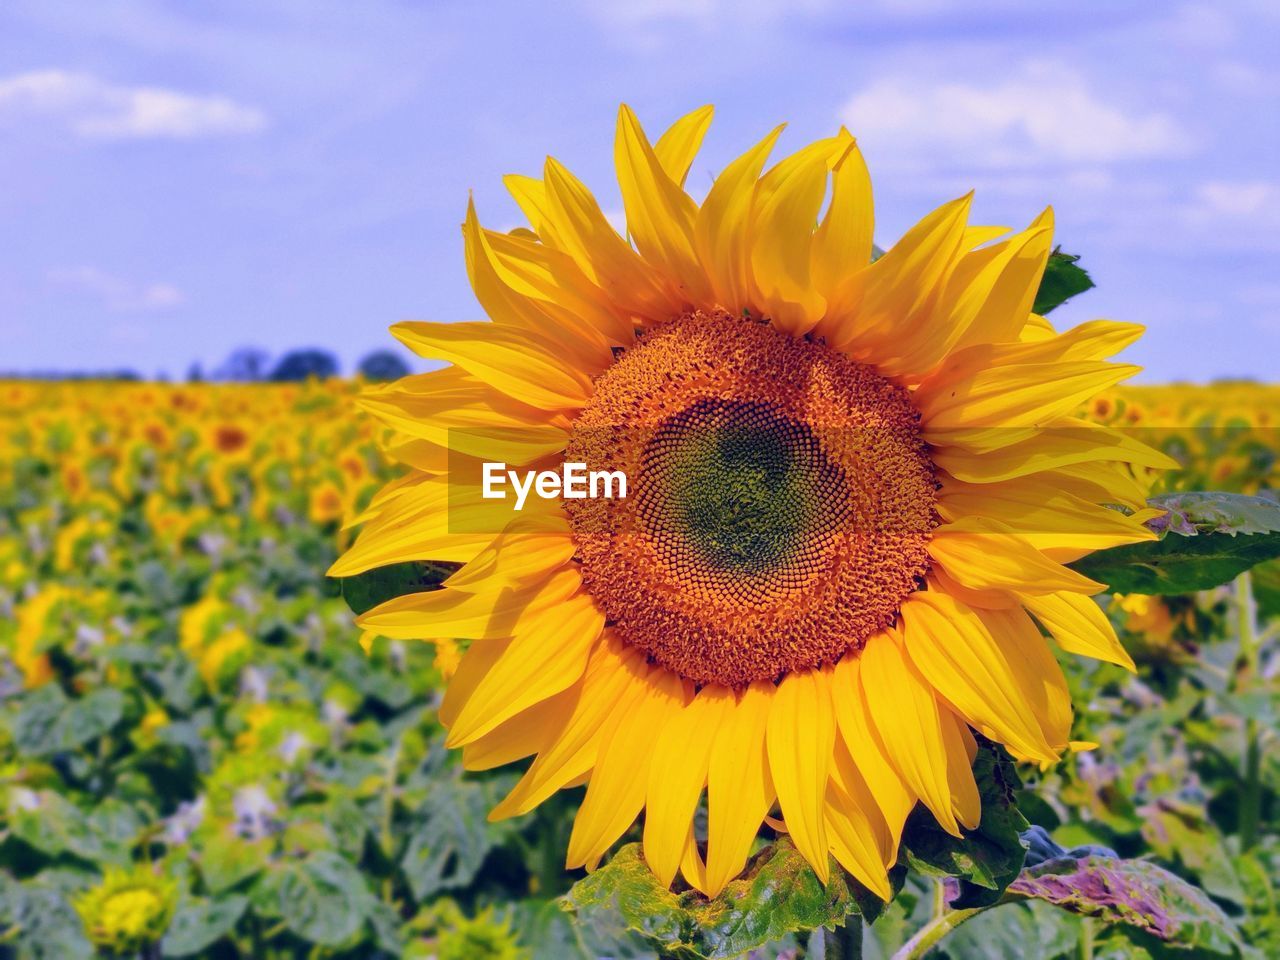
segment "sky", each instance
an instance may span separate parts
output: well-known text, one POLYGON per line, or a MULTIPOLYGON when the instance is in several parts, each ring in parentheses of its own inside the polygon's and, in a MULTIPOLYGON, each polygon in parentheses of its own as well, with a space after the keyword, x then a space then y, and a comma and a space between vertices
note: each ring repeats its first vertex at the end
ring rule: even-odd
POLYGON ((606 211, 620 210, 611 154, 618 103, 631 103, 654 137, 684 111, 714 102, 717 118, 689 179, 697 196, 726 162, 785 120, 782 152, 847 125, 859 140, 875 181, 878 243, 885 247, 934 207, 975 188, 974 220, 1019 228, 1052 203, 1063 248, 1080 256, 1099 286, 1054 314, 1059 326, 1098 317, 1142 322, 1149 333, 1125 358, 1145 366, 1144 380, 1280 379, 1280 9, 1274 0, 1168 3, 1079 0, 1069 5, 1003 0, 652 0, 283 2, 226 0, 216 3, 4 0, 0 19, 0 371, 126 368, 181 377, 194 361, 212 370, 237 346, 330 348, 348 371, 369 350, 395 346, 385 328, 401 319, 462 320, 481 316, 467 283, 459 228, 470 190, 485 225, 508 230, 522 223, 500 180, 505 173, 539 174, 545 155, 555 155, 597 192, 606 211))

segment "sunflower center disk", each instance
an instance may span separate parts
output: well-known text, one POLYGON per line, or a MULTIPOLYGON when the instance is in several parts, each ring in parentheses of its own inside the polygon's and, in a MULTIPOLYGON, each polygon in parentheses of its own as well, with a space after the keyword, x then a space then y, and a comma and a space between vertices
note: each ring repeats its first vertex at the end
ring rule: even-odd
POLYGON ((668 669, 693 682, 737 686, 836 661, 888 624, 927 570, 927 542, 934 523, 934 476, 907 393, 864 366, 818 343, 791 338, 766 325, 726 315, 689 314, 648 333, 596 382, 596 392, 575 423, 565 459, 596 469, 623 470, 628 478, 628 498, 566 500, 586 584, 622 638, 668 669))

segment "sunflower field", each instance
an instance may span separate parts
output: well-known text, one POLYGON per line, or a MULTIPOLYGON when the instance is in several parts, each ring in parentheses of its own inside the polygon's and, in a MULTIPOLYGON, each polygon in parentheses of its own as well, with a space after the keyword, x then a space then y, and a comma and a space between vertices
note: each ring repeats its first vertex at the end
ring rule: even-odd
POLYGON ((437 369, 380 385, 329 379, 287 384, 0 382, 0 956, 480 960, 797 960, 1262 958, 1280 956, 1280 655, 1280 387, 1256 384, 1120 386, 1141 368, 1110 359, 1142 336, 1137 325, 1097 320, 1060 331, 1049 313, 1093 282, 1053 241, 1052 209, 1018 231, 969 223, 971 194, 932 211, 886 251, 874 245, 870 175, 847 129, 764 168, 779 128, 720 172, 699 205, 683 188, 712 111, 692 111, 652 143, 624 105, 615 156, 628 229, 619 234, 587 188, 551 158, 541 179, 506 178, 531 226, 489 231, 469 205, 463 230, 467 275, 489 321, 397 324, 392 333, 437 369), (519 499, 492 492, 490 467, 510 467, 519 499), (592 493, 571 491, 570 466, 592 469, 592 493))
MULTIPOLYGON (((445 752, 436 711, 458 647, 363 637, 327 568, 350 537, 341 527, 392 474, 371 422, 351 409, 356 386, 337 381, 303 386, 5 384, 0 436, 0 694, 3 698, 3 952, 18 957, 161 956, 530 958, 680 956, 836 956, 837 936, 821 927, 861 906, 868 911, 863 956, 889 957, 936 914, 940 891, 956 885, 975 904, 1012 879, 999 908, 986 908, 938 944, 939 957, 1274 955, 1280 950, 1280 838, 1273 823, 1280 772, 1275 740, 1280 568, 1272 561, 1220 588, 1177 595, 1112 595, 1103 602, 1138 670, 1062 657, 1079 706, 1075 736, 1100 745, 1041 772, 991 756, 987 789, 999 789, 1035 827, 1024 851, 984 815, 981 846, 965 853, 922 828, 897 898, 883 911, 852 886, 823 890, 783 842, 733 896, 695 905, 646 881, 629 846, 590 878, 562 869, 571 803, 553 802, 520 819, 487 824, 486 813, 517 779, 508 771, 466 775, 445 752), (1094 872, 1096 886, 1052 885, 1031 864, 1065 856, 1094 872), (743 923, 762 876, 783 883, 788 898, 743 923), (600 880, 612 870, 634 891, 608 896, 600 880)), ((1265 494, 1280 471, 1265 416, 1280 410, 1280 389, 1254 385, 1117 389, 1093 403, 1092 417, 1140 426, 1184 464, 1168 485, 1265 494)))

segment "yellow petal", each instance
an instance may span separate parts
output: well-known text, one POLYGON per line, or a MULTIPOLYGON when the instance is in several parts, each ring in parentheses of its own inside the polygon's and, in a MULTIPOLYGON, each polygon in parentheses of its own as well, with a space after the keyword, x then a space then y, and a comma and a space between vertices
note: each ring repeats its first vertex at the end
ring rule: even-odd
POLYGON ((485 383, 523 403, 547 410, 575 410, 581 408, 593 391, 589 375, 566 364, 542 343, 523 330, 486 322, 437 323, 406 321, 393 325, 391 332, 421 356, 455 363, 485 383))
POLYGON ((694 242, 695 203, 665 171, 644 134, 634 113, 625 105, 620 108, 615 148, 615 164, 629 230, 639 251, 649 263, 660 268, 675 285, 679 297, 689 305, 711 306, 710 289, 697 258, 694 242))
POLYGON ((895 840, 892 860, 896 856, 896 843, 908 815, 915 805, 917 797, 907 787, 889 759, 886 749, 871 719, 859 677, 860 657, 847 655, 836 664, 832 680, 833 700, 841 743, 837 745, 837 763, 842 748, 846 751, 870 789, 895 840))
POLYGON ((489 819, 494 821, 527 813, 557 791, 587 774, 595 763, 601 730, 614 710, 629 711, 646 690, 644 682, 649 672, 642 658, 613 635, 606 633, 606 642, 598 645, 592 654, 574 710, 554 741, 539 753, 527 771, 504 800, 491 811, 489 819))
POLYGON ((779 126, 749 151, 733 161, 717 177, 696 215, 695 240, 701 263, 712 285, 716 302, 734 316, 754 306, 749 266, 748 227, 755 185, 766 160, 783 128, 779 126))
POLYGON ((580 319, 608 343, 623 345, 631 343, 633 330, 629 317, 612 302, 609 297, 586 277, 570 256, 535 238, 484 230, 484 237, 493 255, 493 263, 502 280, 514 290, 542 304, 558 321, 571 323, 573 318, 580 319))
POLYGON ((902 633, 909 656, 926 680, 968 723, 989 738, 1006 744, 1016 755, 1039 762, 1056 761, 1057 753, 1045 738, 1028 693, 1036 689, 1039 678, 1030 673, 1025 658, 1008 655, 991 634, 984 616, 997 617, 998 611, 986 611, 983 616, 937 590, 915 593, 901 608, 902 633))
POLYGON ((475 592, 491 589, 499 590, 522 585, 532 579, 546 576, 568 563, 576 551, 576 545, 567 526, 555 532, 543 532, 527 521, 516 521, 479 553, 476 557, 454 573, 443 583, 446 588, 475 592))
POLYGON ((1018 330, 1027 320, 1030 302, 1023 311, 1020 303, 1012 302, 1023 295, 1021 284, 1026 283, 1026 259, 1047 255, 1051 238, 1050 229, 1034 227, 1001 243, 966 254, 958 263, 950 276, 935 308, 917 328, 903 331, 901 342, 894 345, 892 357, 882 365, 887 372, 915 382, 934 368, 945 358, 969 342, 981 342, 984 335, 1010 340, 1016 339, 1018 330))
POLYGON ((697 841, 693 823, 690 822, 684 850, 680 864, 680 873, 689 885, 705 896, 709 896, 706 875, 706 866, 702 858, 697 841))
POLYGON ((664 171, 673 182, 682 187, 715 113, 712 105, 706 105, 691 112, 678 120, 659 137, 653 149, 664 171))
POLYGON ((586 187, 554 159, 548 158, 544 172, 548 214, 554 229, 552 242, 572 258, 581 270, 622 310, 650 320, 665 320, 679 313, 681 305, 669 285, 616 231, 586 187))
POLYGON ((477 380, 457 366, 410 378, 381 389, 370 391, 358 398, 356 404, 405 436, 425 439, 447 450, 485 460, 521 465, 564 450, 569 432, 553 422, 547 412, 523 404, 477 380))
POLYGON ((937 301, 961 251, 972 194, 944 205, 923 219, 871 266, 855 275, 847 285, 850 292, 837 292, 829 306, 828 317, 818 329, 833 346, 862 359, 890 347, 903 331, 917 328, 937 301))
POLYGON ((724 687, 703 687, 694 700, 673 716, 656 739, 648 778, 643 844, 645 860, 663 887, 671 884, 684 856, 690 827, 699 797, 706 782, 711 749, 722 720, 735 706, 733 692, 724 687))
POLYGON ((1137 366, 1100 361, 1015 364, 966 370, 964 376, 942 380, 928 379, 916 392, 914 400, 926 423, 925 438, 933 445, 961 446, 982 451, 997 449, 1027 438, 1028 433, 1017 428, 1037 429, 1071 412, 1090 397, 1141 371, 1137 366))
POLYGON ((513 642, 509 639, 500 639, 482 643, 472 643, 462 656, 458 666, 446 689, 438 714, 441 724, 449 728, 474 691, 513 642))
POLYGON ((736 706, 724 717, 710 756, 708 775, 708 829, 706 875, 706 893, 715 897, 744 867, 764 816, 768 813, 775 796, 767 762, 765 735, 774 689, 773 683, 758 681, 744 690, 736 706))
POLYGON ((777 686, 769 713, 766 742, 770 770, 784 820, 797 848, 825 884, 829 877, 829 850, 824 815, 824 807, 835 737, 835 721, 831 700, 830 670, 810 670, 790 674, 777 686))
MULTIPOLYGON (((494 527, 467 535, 452 533, 448 528, 448 497, 447 480, 435 479, 404 490, 401 495, 387 502, 374 514, 367 517, 365 526, 357 540, 327 571, 329 576, 340 577, 352 576, 377 567, 412 560, 434 560, 452 562, 466 562, 472 559, 492 541, 494 527)), ((492 509, 491 518, 495 524, 506 525, 492 509)))
POLYGON ((994 483, 1047 470, 1098 461, 1122 462, 1159 469, 1179 468, 1178 462, 1120 430, 1101 426, 1076 418, 1064 418, 1044 428, 1042 433, 1014 444, 979 453, 957 448, 938 447, 930 453, 935 464, 962 481, 978 483, 994 483))
POLYGON ((633 710, 627 712, 615 711, 602 730, 599 752, 583 802, 576 816, 568 847, 566 867, 570 869, 596 862, 634 821, 643 807, 654 742, 670 719, 682 709, 691 696, 686 684, 666 670, 657 670, 651 674, 644 691, 633 710))
POLYGON ((1127 544, 1154 540, 1157 536, 1141 523, 1119 512, 1072 495, 1046 482, 1043 474, 994 485, 964 484, 956 481, 944 482, 938 501, 939 515, 949 523, 971 517, 998 521, 1051 559, 1061 562, 1071 562, 1092 551, 1127 544))
POLYGON ((870 265, 873 247, 874 215, 871 181, 865 162, 856 144, 852 143, 832 168, 832 194, 829 207, 813 238, 811 254, 811 274, 814 287, 825 297, 830 296, 852 274, 870 265))
POLYGON ((980 616, 1009 661, 1024 696, 1043 732, 1044 739, 1051 745, 1056 755, 1068 746, 1073 718, 1073 710, 1066 680, 1045 639, 1029 615, 1019 607, 1003 610, 982 611, 980 616))
POLYGON ((357 618, 358 625, 392 639, 424 639, 447 638, 475 639, 504 638, 514 635, 520 622, 530 620, 544 610, 566 600, 581 588, 581 577, 575 570, 563 570, 542 581, 533 581, 519 588, 496 592, 475 593, 459 590, 443 589, 398 597, 379 605, 357 618))
POLYGON ((1136 667, 1132 658, 1121 644, 1109 619, 1092 597, 1063 592, 1044 594, 1021 594, 1020 598, 1027 608, 1054 638, 1060 647, 1069 652, 1117 664, 1136 673, 1136 667))
POLYGON ((888 901, 892 895, 887 871, 892 839, 869 788, 852 763, 844 771, 840 784, 833 780, 828 787, 824 813, 827 832, 831 845, 831 852, 839 863, 860 882, 884 901, 888 901))
POLYGON ((1025 540, 997 521, 968 518, 962 521, 942 525, 935 530, 928 547, 930 555, 954 579, 966 587, 976 590, 1005 589, 1033 593, 1049 593, 1064 590, 1087 594, 1099 593, 1106 587, 1048 558, 1025 540))
POLYGON ((958 824, 968 830, 977 829, 981 816, 981 800, 972 770, 972 762, 976 752, 976 744, 962 718, 955 715, 946 704, 938 702, 940 726, 946 754, 946 773, 951 802, 958 824))
POLYGON ((468 273, 476 298, 495 324, 512 327, 539 341, 551 344, 557 356, 577 368, 597 374, 603 371, 613 360, 608 340, 586 319, 551 302, 529 296, 506 280, 510 273, 501 265, 478 221, 473 201, 469 201, 463 229, 465 257, 468 273))
POLYGON ((1010 342, 1017 339, 1028 320, 1052 247, 1054 220, 1052 208, 1048 208, 1018 237, 1010 239, 1006 255, 1001 258, 999 270, 985 290, 980 310, 974 313, 965 325, 955 349, 961 349, 974 344, 1010 342))
POLYGON ((953 792, 948 773, 948 751, 936 701, 932 689, 904 654, 893 630, 873 636, 861 653, 859 677, 870 715, 890 760, 903 780, 932 812, 942 828, 956 837, 961 835, 952 798, 953 792))
POLYGON ((584 674, 589 654, 604 627, 604 617, 588 594, 579 594, 544 612, 518 631, 512 642, 476 689, 451 726, 445 746, 451 748, 463 745, 488 733, 502 723, 535 704, 568 688, 584 674))
POLYGON ((751 241, 750 263, 755 285, 762 301, 760 305, 775 327, 794 336, 802 336, 813 328, 825 310, 826 302, 810 280, 811 250, 815 223, 825 195, 830 150, 828 146, 814 145, 780 161, 766 176, 757 192, 750 223, 751 241))
MULTIPOLYGON (((462 750, 463 766, 466 770, 477 771, 491 769, 525 758, 546 749, 567 723, 581 695, 581 681, 562 692, 535 705, 497 727, 489 733, 465 745, 462 750)), ((490 643, 473 645, 473 650, 496 646, 490 643)), ((498 641, 501 646, 499 653, 504 652, 508 642, 498 641)))

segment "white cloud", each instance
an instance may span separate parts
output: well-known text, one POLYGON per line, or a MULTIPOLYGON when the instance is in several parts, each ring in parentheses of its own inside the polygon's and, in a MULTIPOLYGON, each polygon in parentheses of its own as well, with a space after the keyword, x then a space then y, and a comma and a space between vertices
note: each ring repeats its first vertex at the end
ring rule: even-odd
POLYGON ((1190 137, 1170 115, 1156 111, 1125 111, 1106 96, 1098 95, 1080 73, 1059 63, 1032 62, 1008 77, 985 85, 961 81, 932 79, 915 74, 880 78, 853 96, 841 111, 841 118, 869 151, 880 157, 926 169, 1056 167, 1183 154, 1189 149, 1190 137))
POLYGON ((756 22, 777 20, 787 16, 818 13, 830 6, 830 0, 611 0, 605 3, 591 2, 586 4, 587 10, 596 17, 619 27, 626 28, 662 23, 678 23, 711 26, 724 23, 727 17, 756 22))
POLYGON ((1280 226, 1280 188, 1274 183, 1261 180, 1237 181, 1224 181, 1216 180, 1201 184, 1196 191, 1194 204, 1191 209, 1194 216, 1216 219, 1233 218, 1270 221, 1273 226, 1280 226))
POLYGON ((82 266, 52 270, 46 275, 50 282, 74 290, 98 300, 110 310, 120 312, 145 312, 165 310, 179 305, 186 300, 181 290, 169 283, 137 283, 115 276, 95 267, 82 266))
POLYGON ((259 110, 218 95, 196 95, 159 87, 113 85, 86 73, 52 69, 19 74, 0 81, 0 116, 42 116, 59 120, 78 136, 94 139, 190 139, 251 134, 265 128, 268 118, 259 110))

